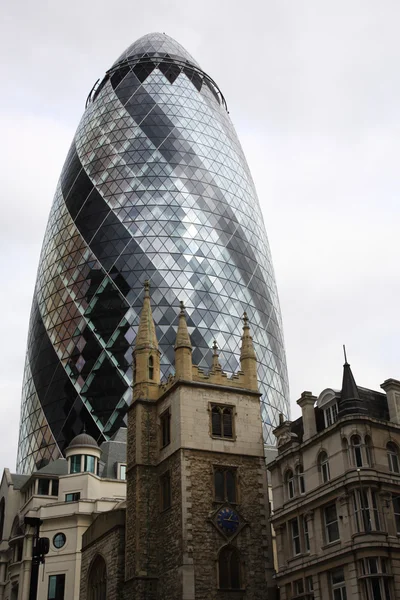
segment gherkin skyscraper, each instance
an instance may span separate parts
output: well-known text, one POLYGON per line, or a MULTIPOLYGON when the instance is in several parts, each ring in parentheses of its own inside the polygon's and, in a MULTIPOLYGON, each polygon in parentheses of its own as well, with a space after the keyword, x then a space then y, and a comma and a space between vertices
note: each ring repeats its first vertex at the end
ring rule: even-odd
POLYGON ((248 311, 258 358, 265 443, 273 443, 272 428, 281 413, 288 415, 288 384, 279 303, 265 227, 251 175, 220 89, 183 47, 165 34, 153 33, 140 38, 123 53, 91 92, 60 177, 43 242, 31 314, 22 400, 18 462, 19 472, 29 472, 58 457, 83 426, 99 441, 109 438, 124 422, 130 397, 132 343, 135 338, 145 279, 150 279, 154 314, 165 376, 173 369, 173 355, 179 300, 185 301, 195 363, 206 368, 210 365, 214 338, 221 351, 220 362, 228 373, 238 369, 242 313, 248 311))

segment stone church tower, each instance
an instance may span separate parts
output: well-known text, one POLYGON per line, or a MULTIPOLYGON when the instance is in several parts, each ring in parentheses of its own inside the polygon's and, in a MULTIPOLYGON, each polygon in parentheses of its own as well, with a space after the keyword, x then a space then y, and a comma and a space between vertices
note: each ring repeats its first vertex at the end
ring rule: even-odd
POLYGON ((134 352, 134 371, 133 398, 128 418, 126 534, 125 565, 125 598, 135 600, 209 600, 220 599, 263 600, 272 598, 272 552, 270 540, 268 498, 256 366, 256 358, 246 313, 244 317, 241 357, 241 371, 229 379, 218 363, 218 349, 214 342, 212 370, 206 374, 192 364, 192 348, 187 326, 184 307, 181 303, 175 349, 175 376, 160 384, 160 355, 152 316, 149 286, 146 281, 144 300, 134 352))

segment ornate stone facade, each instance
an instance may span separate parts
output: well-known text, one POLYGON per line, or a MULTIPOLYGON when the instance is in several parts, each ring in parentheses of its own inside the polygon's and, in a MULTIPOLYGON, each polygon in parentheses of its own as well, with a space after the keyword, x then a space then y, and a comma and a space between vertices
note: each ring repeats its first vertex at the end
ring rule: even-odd
POLYGON ((278 457, 268 465, 271 475, 274 511, 272 522, 276 534, 278 571, 276 578, 282 600, 394 600, 400 597, 400 425, 397 416, 400 412, 400 382, 391 379, 382 384, 385 394, 357 386, 347 361, 344 367, 342 391, 326 389, 316 398, 309 392, 304 392, 298 402, 302 410, 302 417, 293 423, 282 420, 275 432, 278 445, 278 457))

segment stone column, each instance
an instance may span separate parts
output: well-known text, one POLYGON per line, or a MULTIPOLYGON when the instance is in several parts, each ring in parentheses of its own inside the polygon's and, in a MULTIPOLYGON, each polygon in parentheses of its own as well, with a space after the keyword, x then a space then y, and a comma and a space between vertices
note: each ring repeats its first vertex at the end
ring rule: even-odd
POLYGON ((304 430, 303 437, 303 442, 314 436, 317 432, 316 427, 316 423, 314 406, 317 398, 313 396, 311 392, 305 391, 301 394, 301 398, 296 402, 300 407, 302 411, 303 425, 304 430))
POLYGON ((346 494, 342 494, 338 499, 337 512, 338 510, 339 527, 340 537, 341 543, 346 542, 351 540, 351 528, 349 525, 349 508, 348 504, 349 500, 349 496, 346 494))
POLYGON ((4 596, 5 578, 5 569, 6 565, 5 562, 0 562, 0 600, 3 600, 4 596))
POLYGON ((388 379, 380 386, 386 393, 388 405, 389 413, 389 417, 391 422, 398 424, 400 423, 400 381, 393 379, 388 379))
POLYGON ((24 546, 23 562, 23 566, 21 570, 22 582, 20 582, 21 590, 22 590, 19 594, 20 600, 29 600, 30 582, 31 578, 32 560, 33 536, 30 534, 25 537, 24 546))

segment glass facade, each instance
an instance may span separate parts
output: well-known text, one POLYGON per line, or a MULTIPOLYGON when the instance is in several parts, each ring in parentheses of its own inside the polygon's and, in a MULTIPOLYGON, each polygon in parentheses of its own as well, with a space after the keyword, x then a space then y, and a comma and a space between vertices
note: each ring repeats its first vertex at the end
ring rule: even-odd
POLYGON ((227 372, 238 371, 242 313, 248 312, 258 359, 265 443, 274 443, 271 427, 277 425, 279 412, 288 417, 288 387, 279 303, 263 219, 249 169, 219 88, 178 43, 163 34, 148 34, 129 47, 90 94, 58 184, 43 243, 32 307, 23 390, 18 461, 18 471, 27 473, 58 457, 72 438, 85 428, 100 443, 125 422, 132 375, 131 354, 142 303, 144 279, 150 279, 153 311, 162 358, 162 374, 172 372, 179 300, 185 301, 195 363, 207 369, 211 363, 213 339, 221 350, 220 362, 227 372))

